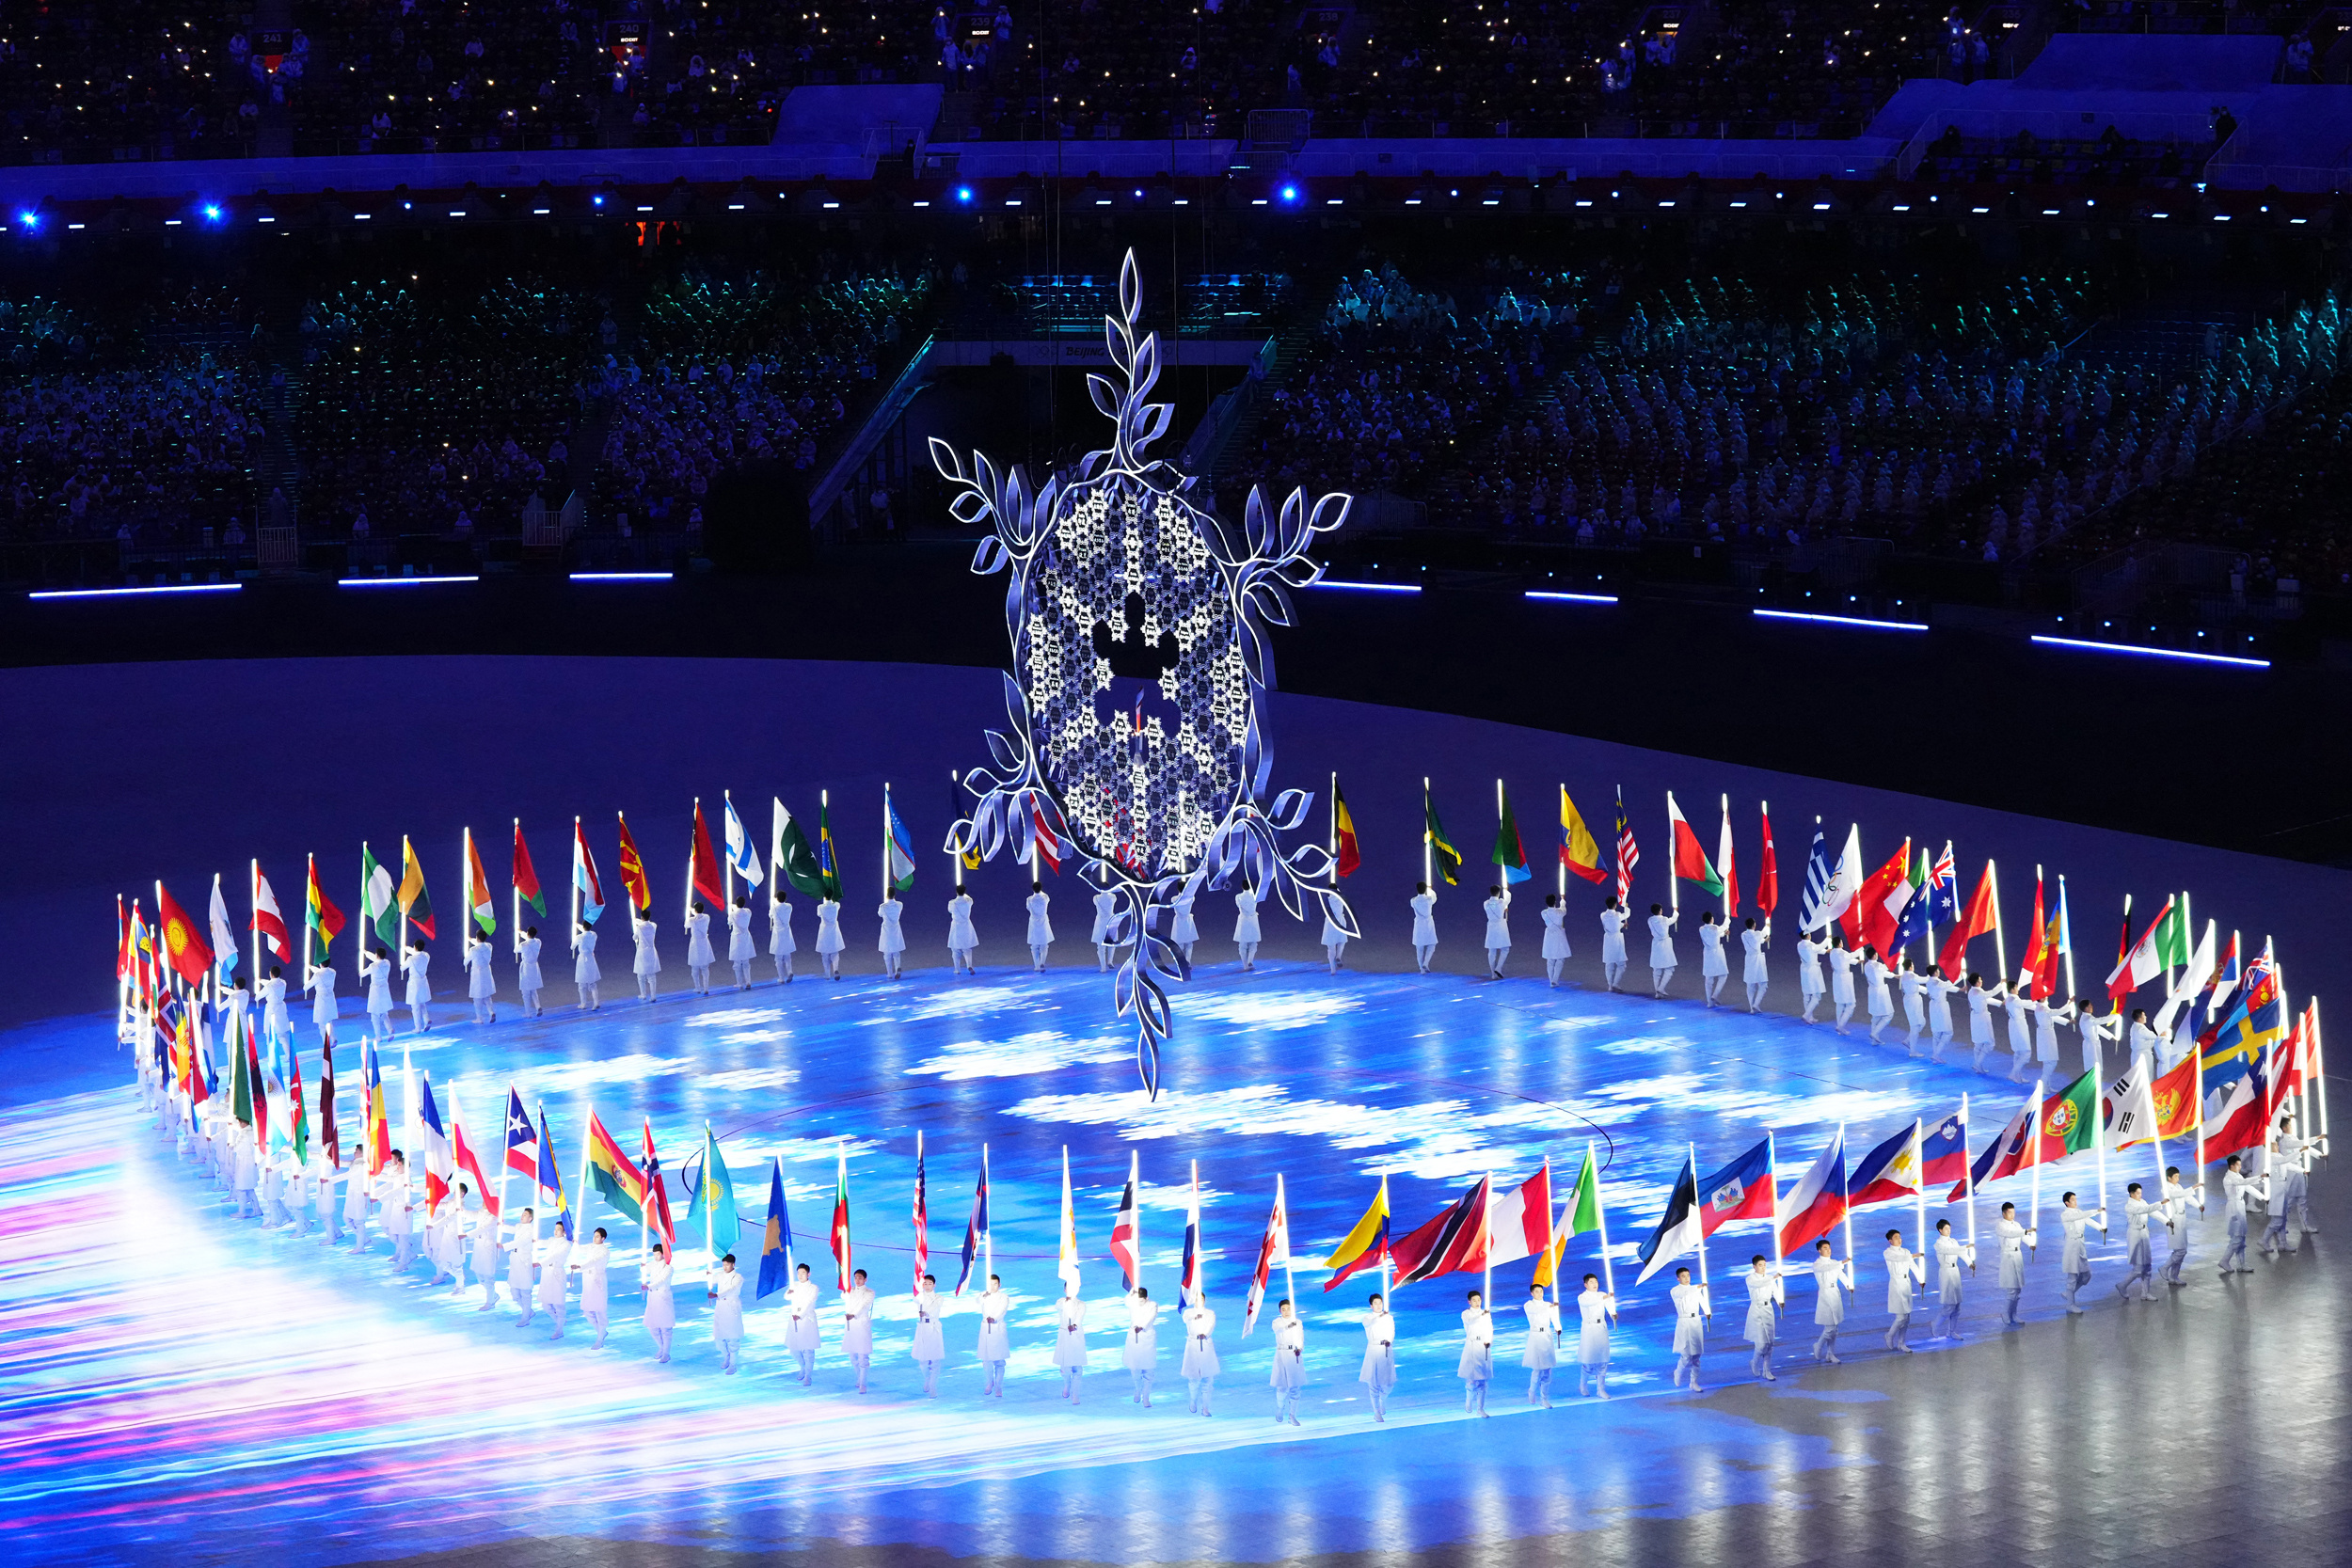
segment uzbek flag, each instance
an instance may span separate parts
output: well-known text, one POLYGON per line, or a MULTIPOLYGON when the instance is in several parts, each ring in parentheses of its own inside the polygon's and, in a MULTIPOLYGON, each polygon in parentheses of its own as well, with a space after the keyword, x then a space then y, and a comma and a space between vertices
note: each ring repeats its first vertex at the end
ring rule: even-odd
POLYGON ((1333 785, 1333 817, 1334 849, 1337 878, 1344 878, 1353 874, 1360 865, 1359 847, 1356 826, 1349 809, 1334 777, 1333 785))
POLYGON ((886 788, 884 807, 891 889, 896 892, 905 892, 914 886, 915 869, 911 836, 903 821, 897 813, 886 788))

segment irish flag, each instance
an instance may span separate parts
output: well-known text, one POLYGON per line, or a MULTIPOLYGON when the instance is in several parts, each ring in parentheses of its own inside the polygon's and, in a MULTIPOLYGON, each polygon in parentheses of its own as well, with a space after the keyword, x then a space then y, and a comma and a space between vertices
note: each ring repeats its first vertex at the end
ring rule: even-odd
POLYGON ((1669 808, 1674 874, 1678 878, 1699 883, 1710 893, 1720 897, 1725 891, 1724 885, 1669 790, 1667 797, 1669 808))

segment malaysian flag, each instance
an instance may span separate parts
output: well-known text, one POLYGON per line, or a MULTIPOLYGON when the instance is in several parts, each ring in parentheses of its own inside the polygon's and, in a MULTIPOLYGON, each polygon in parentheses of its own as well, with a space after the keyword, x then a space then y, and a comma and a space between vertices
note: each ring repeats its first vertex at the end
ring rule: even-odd
POLYGON ((1634 869, 1638 864, 1638 848, 1629 822, 1620 785, 1617 792, 1616 829, 1616 879, 1617 897, 1621 903, 1629 897, 1634 869))

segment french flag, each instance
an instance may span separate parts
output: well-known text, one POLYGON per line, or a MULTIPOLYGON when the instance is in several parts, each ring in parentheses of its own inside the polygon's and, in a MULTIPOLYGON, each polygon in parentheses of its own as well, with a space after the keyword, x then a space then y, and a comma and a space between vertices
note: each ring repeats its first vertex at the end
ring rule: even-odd
POLYGON ((1847 1189, 1844 1152, 1845 1130, 1842 1123, 1834 1138, 1788 1193, 1779 1208, 1782 1255, 1795 1254, 1833 1229, 1846 1213, 1847 1189))

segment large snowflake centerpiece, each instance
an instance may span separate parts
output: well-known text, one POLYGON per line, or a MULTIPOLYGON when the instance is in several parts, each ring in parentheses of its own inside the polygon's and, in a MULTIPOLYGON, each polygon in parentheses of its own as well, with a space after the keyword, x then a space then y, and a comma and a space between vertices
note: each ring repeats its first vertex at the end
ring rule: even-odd
POLYGON ((1292 788, 1263 804, 1273 768, 1262 705, 1274 669, 1268 628, 1293 624, 1289 591, 1318 579, 1311 540, 1343 525, 1352 499, 1293 492, 1275 513, 1255 487, 1246 502, 1241 549, 1195 493, 1195 481, 1146 451, 1168 431, 1173 406, 1148 401, 1160 371, 1156 334, 1137 334, 1142 294, 1132 251, 1120 271, 1120 317, 1105 317, 1107 352, 1119 376, 1088 375, 1092 402, 1114 425, 1113 444, 1034 489, 1018 465, 1004 472, 977 452, 969 469, 944 440, 929 442, 934 467, 953 490, 949 512, 962 524, 993 526, 972 562, 976 574, 1007 573, 1006 609, 1013 668, 1005 680, 1009 730, 988 732, 993 764, 965 775, 974 806, 949 832, 949 852, 1021 858, 1074 847, 1083 878, 1118 898, 1117 941, 1133 945, 1115 980, 1118 1014, 1136 1020, 1138 1069, 1148 1091, 1157 1094, 1160 1047, 1172 1027, 1164 981, 1188 978, 1189 967, 1168 939, 1172 900, 1241 879, 1299 918, 1311 905, 1353 937, 1357 929, 1324 844, 1283 842, 1307 818, 1313 796, 1292 788))

